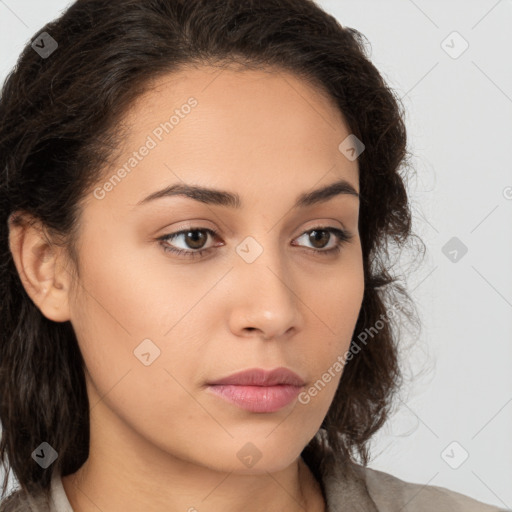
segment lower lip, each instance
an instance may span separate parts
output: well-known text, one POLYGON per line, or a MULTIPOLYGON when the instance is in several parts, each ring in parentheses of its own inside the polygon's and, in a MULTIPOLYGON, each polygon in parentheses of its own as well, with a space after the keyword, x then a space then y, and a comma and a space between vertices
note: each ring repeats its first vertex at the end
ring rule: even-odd
POLYGON ((297 396, 303 387, 288 385, 260 386, 234 385, 210 385, 207 389, 229 402, 230 402, 243 409, 257 413, 271 413, 279 410, 294 401, 297 396))

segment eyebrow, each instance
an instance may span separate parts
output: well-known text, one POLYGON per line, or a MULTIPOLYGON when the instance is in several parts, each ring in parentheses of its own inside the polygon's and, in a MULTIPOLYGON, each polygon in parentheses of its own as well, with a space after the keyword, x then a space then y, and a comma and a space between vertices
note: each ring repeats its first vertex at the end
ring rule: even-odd
MULTIPOLYGON (((184 196, 203 203, 237 209, 242 209, 242 202, 238 194, 222 190, 203 187, 185 184, 173 184, 161 190, 154 192, 137 203, 138 206, 163 197, 184 196)), ((344 179, 341 179, 324 187, 308 192, 302 194, 297 198, 293 208, 304 208, 321 203, 326 202, 336 196, 344 194, 354 196, 359 198, 359 194, 349 182, 344 179)))

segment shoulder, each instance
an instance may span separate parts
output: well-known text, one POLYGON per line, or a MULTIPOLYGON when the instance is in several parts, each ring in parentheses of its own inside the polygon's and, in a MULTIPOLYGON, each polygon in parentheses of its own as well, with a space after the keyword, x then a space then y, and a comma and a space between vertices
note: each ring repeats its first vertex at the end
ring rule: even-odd
POLYGON ((29 495, 21 489, 17 489, 0 501, 0 512, 52 512, 52 508, 49 503, 47 496, 43 492, 35 496, 29 495))
POLYGON ((427 512, 431 511, 442 512, 504 512, 505 509, 483 503, 460 493, 441 487, 407 482, 387 473, 366 467, 359 466, 358 468, 366 482, 368 492, 380 512, 391 512, 399 509, 405 512, 427 512))
POLYGON ((407 482, 393 475, 358 464, 332 449, 322 433, 303 451, 302 456, 322 486, 328 511, 343 510, 364 510, 370 512, 512 512, 512 510, 484 503, 470 497, 443 487, 407 482))

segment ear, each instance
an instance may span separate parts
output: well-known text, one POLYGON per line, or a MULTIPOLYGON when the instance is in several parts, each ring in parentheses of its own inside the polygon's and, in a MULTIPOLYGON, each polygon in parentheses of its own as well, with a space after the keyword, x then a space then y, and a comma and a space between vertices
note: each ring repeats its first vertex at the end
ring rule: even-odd
POLYGON ((52 243, 41 223, 28 214, 16 212, 9 217, 9 246, 19 275, 26 292, 45 317, 56 322, 63 322, 70 319, 69 310, 69 293, 72 276, 66 265, 67 262, 64 249, 52 243), (16 222, 12 219, 16 216, 16 222))

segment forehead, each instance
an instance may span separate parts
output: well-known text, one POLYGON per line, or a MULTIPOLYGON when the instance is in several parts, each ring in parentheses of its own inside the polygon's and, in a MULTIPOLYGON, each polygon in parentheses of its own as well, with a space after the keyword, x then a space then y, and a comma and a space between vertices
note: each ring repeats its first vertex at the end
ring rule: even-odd
POLYGON ((187 128, 193 128, 194 133, 207 132, 210 137, 204 137, 205 141, 216 136, 247 138, 256 135, 267 143, 279 133, 280 137, 286 136, 304 139, 324 139, 327 144, 331 143, 329 134, 337 139, 341 135, 348 135, 346 122, 333 100, 322 88, 314 86, 301 77, 281 69, 267 68, 254 70, 212 67, 208 66, 194 67, 188 66, 176 72, 154 79, 146 92, 138 98, 124 119, 136 136, 138 132, 146 132, 166 119, 174 112, 180 116, 180 120, 187 120, 177 130, 173 130, 173 138, 189 134, 187 128), (191 97, 199 103, 190 116, 179 112, 191 97))
POLYGON ((189 67, 153 80, 149 89, 136 100, 122 121, 129 129, 121 156, 109 170, 106 179, 122 166, 129 172, 109 195, 109 201, 119 199, 132 205, 156 189, 171 183, 182 182, 236 190, 243 196, 278 188, 282 190, 290 189, 294 198, 301 192, 311 189, 321 181, 332 182, 334 178, 346 178, 358 189, 358 161, 349 161, 340 152, 339 145, 350 133, 342 114, 325 92, 297 76, 286 71, 273 69, 249 70, 225 69, 206 67, 189 67), (148 145, 152 148, 135 161, 134 152, 148 145))

